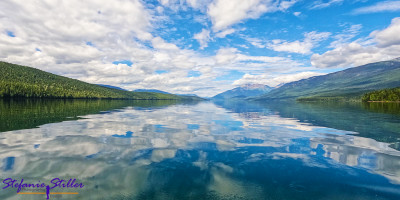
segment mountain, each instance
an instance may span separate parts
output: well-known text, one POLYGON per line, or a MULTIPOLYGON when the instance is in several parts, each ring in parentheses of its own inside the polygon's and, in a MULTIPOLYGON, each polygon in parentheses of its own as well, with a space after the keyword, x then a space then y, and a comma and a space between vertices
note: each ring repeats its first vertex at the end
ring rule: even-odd
POLYGON ((234 89, 226 91, 217 95, 211 98, 216 99, 233 99, 231 98, 240 99, 244 99, 250 97, 254 97, 262 95, 268 93, 272 88, 268 86, 259 84, 247 84, 242 86, 234 88, 234 89))
MULTIPOLYGON (((183 100, 206 100, 194 94, 174 94, 172 95, 176 95, 178 96, 183 100)), ((164 91, 163 91, 155 89, 137 89, 132 92, 149 92, 165 94, 172 94, 164 91)))
POLYGON ((177 95, 148 92, 133 92, 110 88, 88 83, 73 79, 49 73, 33 68, 4 62, 0 62, 0 97, 38 98, 91 98, 96 99, 100 98, 109 99, 129 99, 158 100, 156 99, 180 100, 185 99, 177 95))
POLYGON ((103 87, 104 87, 116 89, 126 91, 128 91, 124 89, 116 86, 101 84, 96 84, 103 87))
POLYGON ((153 89, 137 89, 132 92, 152 92, 157 93, 168 94, 172 94, 164 91, 153 89))
POLYGON ((177 94, 178 96, 184 100, 200 101, 205 100, 207 100, 203 98, 196 95, 185 95, 177 94))
POLYGON ((175 94, 177 95, 185 100, 194 100, 194 101, 207 100, 203 98, 198 96, 199 95, 193 94, 175 94))
POLYGON ((312 77, 310 78, 288 83, 276 89, 271 90, 269 93, 259 97, 253 98, 253 100, 278 100, 284 99, 313 100, 322 100, 355 99, 360 100, 362 95, 367 92, 380 89, 397 87, 400 86, 400 59, 395 59, 393 60, 385 61, 368 64, 325 75, 312 77))

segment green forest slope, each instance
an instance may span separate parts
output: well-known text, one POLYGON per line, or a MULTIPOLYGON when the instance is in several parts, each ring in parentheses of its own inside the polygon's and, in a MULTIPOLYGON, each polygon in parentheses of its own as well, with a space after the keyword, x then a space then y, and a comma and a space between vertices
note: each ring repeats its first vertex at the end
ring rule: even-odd
POLYGON ((400 101, 400 87, 395 88, 387 89, 386 89, 374 91, 367 93, 362 97, 362 101, 389 101, 393 102, 400 101))
POLYGON ((149 92, 133 92, 115 89, 92 84, 46 72, 33 68, 4 62, 0 62, 0 97, 15 97, 38 98, 91 98, 96 99, 100 98, 105 99, 155 99, 182 100, 186 98, 171 94, 165 94, 149 92))

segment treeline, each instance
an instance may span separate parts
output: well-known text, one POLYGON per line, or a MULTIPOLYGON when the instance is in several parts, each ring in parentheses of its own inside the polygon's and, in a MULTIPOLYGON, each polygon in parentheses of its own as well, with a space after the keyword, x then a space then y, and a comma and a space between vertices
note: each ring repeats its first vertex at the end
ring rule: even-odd
POLYGON ((350 101, 350 98, 342 97, 322 97, 314 96, 312 97, 301 97, 296 99, 296 101, 303 102, 319 102, 332 101, 336 102, 341 101, 350 101))
POLYGON ((7 98, 7 97, 12 98, 20 97, 27 98, 75 98, 98 99, 147 99, 145 100, 156 99, 181 100, 181 97, 176 95, 147 92, 133 92, 115 89, 92 84, 42 71, 34 68, 3 62, 0 62, 0 97, 7 98))
POLYGON ((367 93, 362 97, 362 101, 366 102, 371 101, 377 101, 396 102, 400 102, 400 87, 396 88, 386 89, 384 89, 371 92, 367 93))

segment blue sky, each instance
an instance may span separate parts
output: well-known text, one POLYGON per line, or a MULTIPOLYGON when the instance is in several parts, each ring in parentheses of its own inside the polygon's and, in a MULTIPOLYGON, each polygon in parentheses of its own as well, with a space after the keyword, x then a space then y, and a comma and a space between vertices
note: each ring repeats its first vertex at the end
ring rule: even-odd
POLYGON ((83 2, 76 0, 57 2, 44 0, 36 2, 17 0, 5 0, 0 3, 0 60, 30 66, 61 75, 92 83, 118 86, 128 90, 141 89, 158 89, 173 93, 193 93, 202 96, 212 96, 220 92, 245 84, 264 84, 274 87, 293 81, 378 61, 392 59, 400 56, 400 1, 346 0, 319 0, 315 1, 297 0, 158 0, 147 1, 133 0, 99 1, 91 0, 83 2))

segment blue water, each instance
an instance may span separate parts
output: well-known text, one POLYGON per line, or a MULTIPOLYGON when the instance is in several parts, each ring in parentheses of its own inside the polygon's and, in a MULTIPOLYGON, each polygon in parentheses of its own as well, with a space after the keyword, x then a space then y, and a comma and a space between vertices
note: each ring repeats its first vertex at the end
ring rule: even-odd
MULTIPOLYGON (((69 188, 53 189, 58 192, 80 192, 76 194, 50 195, 51 199, 292 199, 367 199, 400 199, 400 117, 396 106, 385 109, 380 105, 349 104, 343 103, 313 104, 289 103, 207 102, 190 103, 128 102, 107 110, 92 111, 98 103, 85 103, 83 107, 92 109, 78 115, 82 108, 73 101, 68 109, 58 109, 66 103, 57 103, 55 107, 46 107, 47 103, 20 105, 7 107, 11 119, 33 119, 33 127, 14 126, 11 122, 4 123, 0 135, 0 159, 2 167, 1 178, 24 179, 27 183, 48 182, 53 178, 76 179, 84 184, 84 189, 69 188), (75 114, 70 112, 74 104, 77 110, 75 114), (58 113, 50 119, 46 118, 50 113, 58 113), (14 116, 15 111, 22 114, 14 116), (25 117, 32 112, 33 116, 25 117)), ((15 188, 0 190, 0 199, 45 199, 47 195, 18 195, 15 188)))

